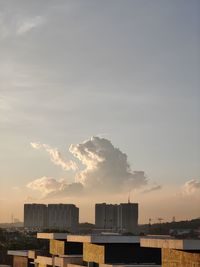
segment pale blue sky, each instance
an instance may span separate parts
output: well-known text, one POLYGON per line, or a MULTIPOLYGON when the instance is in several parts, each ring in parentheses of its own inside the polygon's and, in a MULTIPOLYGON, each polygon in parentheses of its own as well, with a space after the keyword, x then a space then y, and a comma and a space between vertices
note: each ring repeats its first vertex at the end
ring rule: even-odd
POLYGON ((66 173, 51 163, 47 155, 42 151, 38 152, 31 148, 30 142, 35 141, 58 147, 65 157, 71 159, 72 155, 67 150, 70 145, 80 143, 94 135, 99 135, 109 139, 115 146, 128 155, 128 160, 133 170, 143 170, 154 183, 179 189, 187 180, 200 178, 200 125, 199 121, 200 109, 200 74, 200 54, 199 50, 200 40, 199 28, 200 24, 200 1, 170 0, 166 1, 158 0, 84 0, 65 0, 22 1, 0 0, 0 177, 0 193, 6 204, 7 194, 14 187, 22 187, 31 181, 43 176, 50 176, 56 179, 65 178, 73 182, 73 172, 66 173))

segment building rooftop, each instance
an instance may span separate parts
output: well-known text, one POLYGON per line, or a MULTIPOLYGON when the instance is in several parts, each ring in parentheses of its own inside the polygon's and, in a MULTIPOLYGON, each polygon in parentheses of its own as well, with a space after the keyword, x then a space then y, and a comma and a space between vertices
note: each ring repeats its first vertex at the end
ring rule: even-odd
POLYGON ((28 250, 8 250, 7 253, 8 255, 17 256, 21 256, 28 257, 28 250))
POLYGON ((162 238, 146 237, 142 237, 140 240, 140 245, 141 247, 160 248, 167 248, 181 250, 200 250, 200 239, 195 239, 197 240, 191 239, 178 239, 162 238))
POLYGON ((53 259, 52 257, 40 256, 37 257, 34 262, 43 265, 48 265, 53 266, 64 267, 68 266, 69 263, 74 262, 74 263, 79 265, 81 263, 82 265, 82 255, 74 255, 72 256, 68 255, 68 257, 62 256, 55 256, 53 259))
POLYGON ((142 267, 161 267, 161 265, 149 264, 100 264, 100 267, 139 267, 137 266, 142 267))
POLYGON ((40 239, 49 239, 62 240, 66 240, 68 235, 67 233, 37 233, 37 238, 40 239))
POLYGON ((139 243, 140 241, 140 236, 131 236, 113 235, 104 235, 100 234, 98 235, 69 235, 68 234, 67 239, 69 242, 92 243, 129 243, 139 243))

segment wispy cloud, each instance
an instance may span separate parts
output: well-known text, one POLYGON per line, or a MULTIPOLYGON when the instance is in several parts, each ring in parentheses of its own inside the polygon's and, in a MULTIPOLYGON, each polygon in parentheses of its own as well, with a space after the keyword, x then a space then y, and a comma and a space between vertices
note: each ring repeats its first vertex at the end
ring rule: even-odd
POLYGON ((46 150, 50 156, 51 161, 56 165, 61 166, 63 170, 77 170, 78 168, 77 164, 73 161, 65 161, 62 156, 60 152, 59 152, 57 148, 53 148, 46 144, 42 144, 33 142, 30 142, 31 146, 35 149, 42 149, 42 148, 46 150))
POLYGON ((185 183, 182 187, 182 191, 181 189, 182 195, 184 195, 188 196, 193 195, 197 193, 200 193, 200 180, 194 179, 192 179, 186 182, 185 183))
POLYGON ((27 33, 32 31, 32 30, 41 26, 46 22, 46 18, 43 16, 37 16, 25 18, 21 16, 13 16, 12 18, 4 14, 0 13, 0 38, 2 39, 6 39, 12 36, 21 36, 27 33))
POLYGON ((24 20, 19 23, 18 24, 16 31, 17 36, 18 35, 22 35, 41 25, 45 22, 45 21, 44 17, 39 16, 35 16, 37 17, 29 18, 24 20))
POLYGON ((143 193, 149 193, 153 191, 156 191, 162 189, 162 186, 160 185, 157 185, 153 186, 144 190, 144 191, 141 192, 143 193))

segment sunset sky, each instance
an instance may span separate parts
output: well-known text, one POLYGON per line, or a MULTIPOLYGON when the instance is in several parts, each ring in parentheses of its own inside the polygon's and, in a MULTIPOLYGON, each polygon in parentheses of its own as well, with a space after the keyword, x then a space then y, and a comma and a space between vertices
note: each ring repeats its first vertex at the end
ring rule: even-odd
POLYGON ((200 217, 200 42, 200 0, 98 0, 45 0, 41 1, 29 0, 0 0, 0 184, 0 222, 11 222, 11 215, 23 221, 23 203, 75 203, 80 209, 80 221, 94 222, 94 202, 105 202, 112 203, 127 202, 129 193, 132 202, 138 202, 140 206, 140 223, 148 222, 149 217, 154 222, 161 216, 166 221, 171 221, 173 216, 178 220, 200 217))

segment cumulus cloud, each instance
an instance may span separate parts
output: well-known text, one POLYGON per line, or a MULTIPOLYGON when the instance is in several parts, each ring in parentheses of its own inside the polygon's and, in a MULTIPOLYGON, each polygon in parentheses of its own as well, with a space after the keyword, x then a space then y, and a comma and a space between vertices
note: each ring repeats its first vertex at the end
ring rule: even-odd
POLYGON ((137 189, 147 184, 148 180, 144 172, 145 171, 132 171, 127 159, 127 155, 118 148, 114 147, 111 141, 104 138, 96 137, 92 137, 91 139, 87 140, 82 143, 70 146, 69 150, 75 158, 79 160, 82 167, 78 168, 77 164, 72 161, 68 162, 64 161, 59 151, 55 148, 51 148, 49 145, 37 143, 31 143, 31 146, 35 149, 45 149, 49 154, 52 162, 66 170, 76 170, 74 178, 74 183, 68 184, 63 180, 59 181, 49 177, 42 177, 28 184, 27 187, 39 191, 44 194, 50 196, 72 192, 88 192, 89 189, 91 194, 91 192, 112 192, 112 193, 132 190, 137 189))
POLYGON ((200 180, 192 179, 188 181, 182 186, 182 194, 185 195, 193 195, 198 192, 200 192, 200 180))
POLYGON ((58 181, 53 178, 44 176, 44 177, 39 178, 27 184, 27 187, 31 189, 39 191, 45 194, 48 194, 54 191, 61 190, 61 189, 64 185, 64 181, 58 181))
POLYGON ((32 29, 37 27, 44 23, 44 18, 40 16, 35 16, 37 17, 29 18, 18 23, 18 26, 16 32, 17 35, 22 35, 32 30, 32 29))
POLYGON ((75 145, 71 145, 69 150, 75 157, 79 159, 81 163, 85 166, 85 170, 76 173, 76 181, 81 183, 87 188, 96 188, 111 191, 113 190, 116 191, 129 187, 130 188, 137 188, 147 183, 147 179, 143 171, 132 171, 128 163, 126 154, 120 151, 120 149, 113 146, 113 144, 108 140, 104 138, 97 137, 93 137, 80 144, 75 145))
POLYGON ((27 184, 27 188, 38 191, 42 193, 43 197, 47 198, 48 197, 65 195, 73 193, 80 193, 82 188, 82 185, 77 183, 68 184, 64 179, 57 180, 51 177, 47 177, 46 176, 39 178, 27 184))
POLYGON ((162 186, 160 185, 156 185, 154 186, 153 186, 144 190, 142 193, 150 193, 150 192, 162 189, 162 186))
POLYGON ((50 156, 51 161, 56 165, 61 166, 63 170, 77 170, 78 168, 77 164, 73 161, 65 161, 62 157, 61 153, 59 152, 57 148, 51 148, 49 145, 43 144, 32 142, 30 143, 33 148, 38 150, 43 148, 44 149, 47 151, 50 156))

